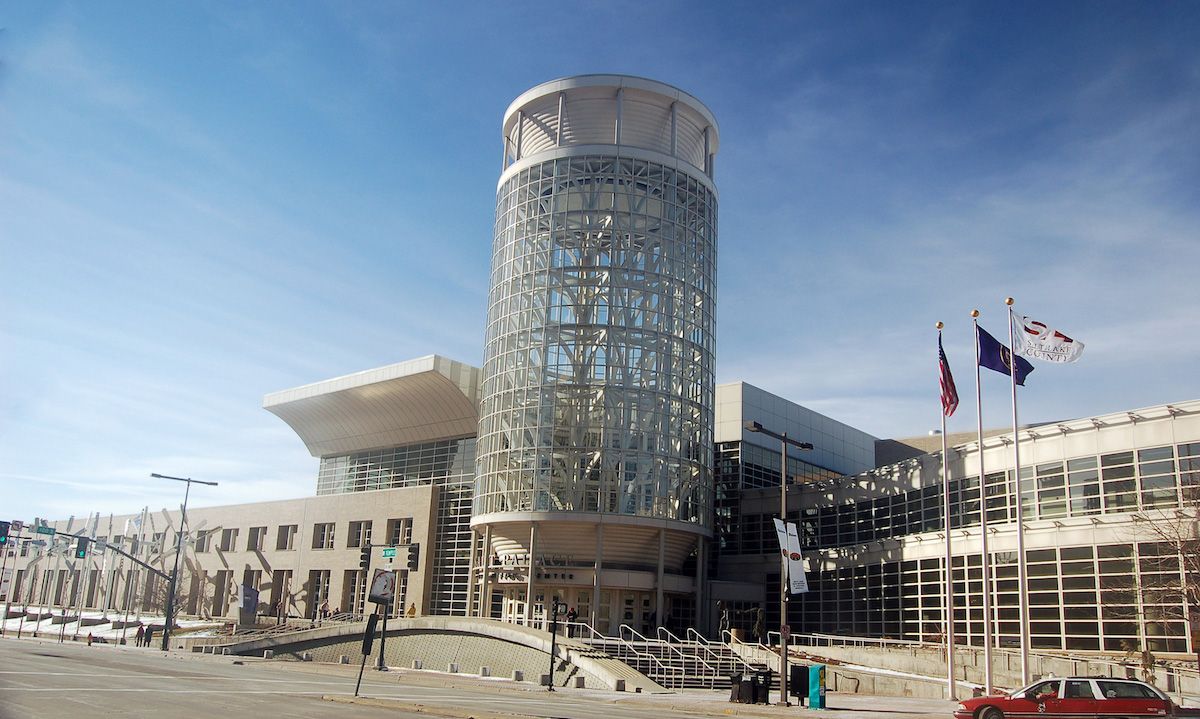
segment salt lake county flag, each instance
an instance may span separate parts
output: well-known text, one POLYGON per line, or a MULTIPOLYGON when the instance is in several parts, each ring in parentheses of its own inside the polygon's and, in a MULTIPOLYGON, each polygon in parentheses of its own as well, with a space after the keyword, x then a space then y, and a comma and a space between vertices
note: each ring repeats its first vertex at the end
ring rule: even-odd
POLYGON ((1014 376, 1016 384, 1023 386, 1025 378, 1034 368, 1029 361, 1019 356, 1012 356, 1009 348, 1001 344, 985 330, 977 325, 977 337, 979 357, 979 366, 993 370, 1002 374, 1014 376), (1011 371, 1015 366, 1015 374, 1011 371))
POLYGON ((1010 313, 1014 342, 1014 349, 1018 354, 1035 359, 1059 363, 1069 363, 1078 360, 1084 349, 1084 345, 1058 330, 1051 328, 1044 323, 1025 316, 1018 315, 1014 312, 1010 313))

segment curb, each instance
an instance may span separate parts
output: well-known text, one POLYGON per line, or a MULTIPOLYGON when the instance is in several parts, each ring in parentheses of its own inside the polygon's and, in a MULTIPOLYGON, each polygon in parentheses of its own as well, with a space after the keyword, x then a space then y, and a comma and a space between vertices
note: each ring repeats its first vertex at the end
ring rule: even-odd
POLYGON ((415 713, 444 717, 452 717, 456 719, 511 719, 515 718, 544 719, 544 715, 538 715, 508 712, 480 711, 472 711, 451 707, 434 706, 397 700, 359 696, 323 695, 321 700, 344 704, 353 704, 408 711, 415 713))

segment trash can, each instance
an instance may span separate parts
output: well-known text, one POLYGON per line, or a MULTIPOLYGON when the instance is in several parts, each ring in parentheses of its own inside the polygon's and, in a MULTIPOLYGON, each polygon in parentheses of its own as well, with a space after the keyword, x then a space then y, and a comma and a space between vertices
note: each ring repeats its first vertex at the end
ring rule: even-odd
POLYGON ((762 688, 761 673, 756 671, 751 678, 751 692, 748 703, 757 704, 762 701, 762 696, 763 690, 762 688))
POLYGON ((798 705, 803 706, 804 700, 808 694, 808 666, 801 664, 789 664, 789 695, 795 697, 798 705))
POLYGON ((755 672, 753 679, 753 696, 752 703, 757 704, 761 703, 766 705, 770 703, 769 696, 771 677, 772 672, 768 671, 755 672))
POLYGON ((753 704, 756 696, 755 683, 755 679, 753 675, 745 675, 739 685, 738 694, 738 703, 747 704, 753 704))
POLYGON ((743 682, 743 675, 739 673, 730 674, 731 692, 729 702, 733 703, 739 701, 739 694, 742 682, 743 682))

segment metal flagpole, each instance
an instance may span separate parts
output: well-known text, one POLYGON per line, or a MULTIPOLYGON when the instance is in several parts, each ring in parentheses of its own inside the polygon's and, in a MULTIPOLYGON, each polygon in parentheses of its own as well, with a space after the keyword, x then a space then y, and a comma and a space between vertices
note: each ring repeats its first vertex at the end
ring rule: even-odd
POLYGON ((1014 471, 1016 502, 1016 529, 1018 572, 1018 590, 1022 687, 1030 682, 1029 668, 1028 585, 1025 550, 1023 516, 1023 503, 1021 487, 1021 468, 1019 448, 1016 367, 1015 341, 1013 336, 1012 297, 1007 297, 1005 301, 1007 308, 1006 314, 1009 333, 1009 363, 1011 386, 1014 471))
POLYGON ((982 584, 984 627, 984 653, 985 695, 991 696, 993 687, 992 654, 992 631, 990 561, 988 545, 987 505, 981 401, 980 353, 978 321, 979 311, 975 309, 970 313, 973 321, 976 356, 976 384, 979 480, 980 514, 982 569, 982 584))
POLYGON ((944 401, 946 391, 944 384, 948 378, 941 376, 949 371, 948 365, 943 365, 943 351, 941 347, 941 331, 944 325, 939 321, 936 325, 938 330, 939 352, 939 389, 943 398, 941 418, 942 464, 945 546, 945 575, 944 634, 946 643, 948 694, 948 699, 956 701, 955 664, 954 604, 953 594, 951 526, 951 500, 946 429, 947 408, 944 401))

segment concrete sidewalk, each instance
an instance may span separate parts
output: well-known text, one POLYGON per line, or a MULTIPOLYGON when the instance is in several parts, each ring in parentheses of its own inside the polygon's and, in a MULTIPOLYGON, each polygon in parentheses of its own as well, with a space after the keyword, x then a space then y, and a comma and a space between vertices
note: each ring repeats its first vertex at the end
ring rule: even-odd
MULTIPOLYGON (((643 711, 680 712, 697 716, 800 717, 836 717, 840 719, 926 719, 933 717, 949 719, 958 702, 920 698, 827 693, 827 710, 814 710, 794 705, 789 707, 763 704, 754 705, 729 703, 729 689, 707 690, 684 690, 668 694, 645 694, 559 687, 551 695, 544 687, 503 679, 492 679, 430 671, 394 668, 388 673, 401 685, 458 688, 527 696, 532 701, 544 701, 537 710, 522 710, 515 707, 502 712, 434 705, 427 701, 416 703, 400 700, 374 697, 326 696, 327 700, 342 703, 360 703, 463 719, 510 719, 514 717, 546 717, 560 698, 594 705, 598 708, 620 706, 643 711)), ((343 673, 345 666, 275 663, 304 671, 343 673)))

